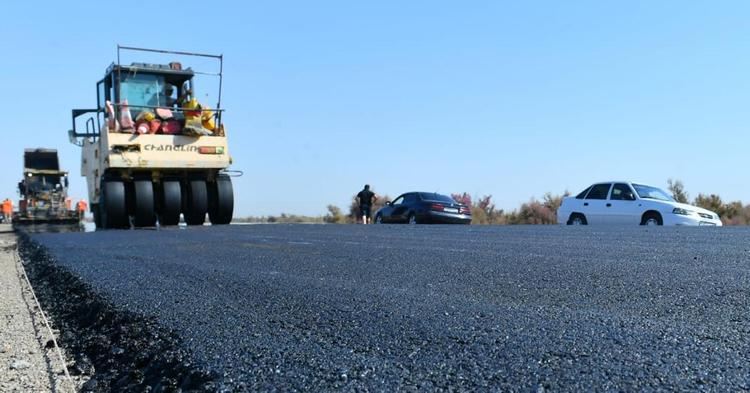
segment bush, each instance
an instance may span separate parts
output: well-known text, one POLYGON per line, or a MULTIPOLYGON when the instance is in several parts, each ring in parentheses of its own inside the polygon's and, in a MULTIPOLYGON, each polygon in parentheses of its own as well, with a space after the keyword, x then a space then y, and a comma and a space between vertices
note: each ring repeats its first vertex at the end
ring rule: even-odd
POLYGON ((340 208, 334 205, 327 205, 328 213, 324 217, 324 221, 327 223, 338 224, 342 224, 347 223, 347 217, 343 215, 340 208))
POLYGON ((746 225, 750 224, 750 205, 745 206, 744 207, 740 201, 725 203, 724 204, 719 195, 713 194, 707 195, 699 194, 694 201, 694 205, 716 212, 720 217, 722 221, 725 225, 746 225))
POLYGON ((677 202, 684 203, 688 203, 688 195, 685 191, 684 184, 679 180, 674 180, 670 178, 667 182, 668 184, 668 190, 672 193, 674 198, 677 202))
POLYGON ((694 199, 694 205, 716 212, 721 218, 729 220, 736 216, 742 208, 741 202, 735 202, 727 204, 723 203, 723 202, 719 195, 713 194, 708 195, 700 194, 694 199))
POLYGON ((508 220, 508 224, 543 224, 548 225, 557 223, 556 216, 556 211, 551 210, 548 206, 532 198, 529 202, 522 204, 518 212, 512 212, 508 220))
POLYGON ((492 195, 486 195, 477 201, 472 203, 472 198, 468 193, 454 194, 450 195, 458 202, 471 206, 472 216, 472 224, 487 225, 530 224, 556 224, 556 213, 564 197, 570 195, 567 191, 561 195, 553 195, 549 192, 545 194, 542 203, 532 198, 529 202, 522 204, 519 210, 506 213, 501 209, 496 209, 495 205, 492 201, 492 195))
MULTIPOLYGON (((718 194, 698 194, 692 204, 714 212, 718 214, 725 225, 750 225, 750 205, 743 205, 741 201, 736 201, 725 203, 718 194)), ((674 197, 679 202, 688 203, 688 195, 685 191, 682 181, 669 179, 668 186, 674 197)))
POLYGON ((324 223, 324 217, 320 216, 307 216, 291 214, 282 213, 278 216, 259 216, 261 217, 253 216, 233 218, 233 222, 246 223, 324 223))
POLYGON ((472 201, 472 197, 467 193, 466 192, 459 194, 451 194, 451 197, 458 202, 466 205, 470 207, 472 215, 472 224, 479 225, 502 224, 506 223, 503 210, 497 210, 491 199, 492 195, 486 195, 475 202, 472 201))
POLYGON ((556 217, 557 211, 562 203, 563 198, 570 196, 570 192, 566 190, 562 195, 553 195, 549 192, 546 193, 543 198, 543 203, 545 207, 547 207, 556 217))

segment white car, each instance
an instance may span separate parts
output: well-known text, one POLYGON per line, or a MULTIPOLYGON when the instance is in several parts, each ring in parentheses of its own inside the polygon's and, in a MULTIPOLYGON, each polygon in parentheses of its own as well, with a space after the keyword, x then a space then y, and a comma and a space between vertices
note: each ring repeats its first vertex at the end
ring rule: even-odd
POLYGON ((613 181, 593 184, 576 196, 564 198, 557 212, 558 223, 572 225, 603 224, 678 225, 705 226, 722 226, 722 222, 716 213, 702 208, 677 202, 670 194, 656 187, 636 183, 620 181, 613 181))

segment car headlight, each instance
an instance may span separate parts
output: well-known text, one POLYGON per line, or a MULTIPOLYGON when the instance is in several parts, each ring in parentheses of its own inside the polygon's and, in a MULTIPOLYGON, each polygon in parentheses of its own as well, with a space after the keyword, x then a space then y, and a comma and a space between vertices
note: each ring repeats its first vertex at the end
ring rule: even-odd
POLYGON ((672 212, 673 214, 684 215, 691 215, 692 213, 692 211, 681 208, 674 208, 672 212))

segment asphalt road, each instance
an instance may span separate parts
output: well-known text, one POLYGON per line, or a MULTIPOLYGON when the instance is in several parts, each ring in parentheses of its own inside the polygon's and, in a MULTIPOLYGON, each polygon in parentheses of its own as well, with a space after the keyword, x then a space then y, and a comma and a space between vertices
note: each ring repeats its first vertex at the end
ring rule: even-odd
POLYGON ((749 228, 509 227, 258 225, 181 229, 31 235, 65 268, 120 310, 154 319, 159 327, 174 331, 189 354, 189 364, 210 370, 217 381, 216 390, 325 390, 337 388, 378 391, 451 389, 532 391, 651 390, 750 390, 750 232, 749 228))

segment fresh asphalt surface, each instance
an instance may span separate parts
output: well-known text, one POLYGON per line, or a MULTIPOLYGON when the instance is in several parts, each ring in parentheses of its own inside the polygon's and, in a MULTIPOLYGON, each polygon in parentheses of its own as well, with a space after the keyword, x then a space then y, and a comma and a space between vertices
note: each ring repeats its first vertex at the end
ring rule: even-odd
POLYGON ((533 391, 559 391, 683 389, 734 391, 750 389, 750 234, 749 228, 541 227, 256 225, 242 226, 32 235, 33 239, 47 247, 60 263, 121 309, 156 318, 163 327, 175 330, 194 355, 194 363, 217 372, 225 389, 327 390, 334 388, 378 391, 451 389, 533 391))

